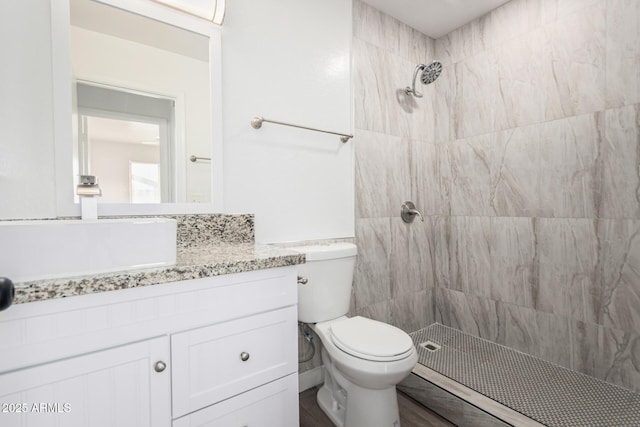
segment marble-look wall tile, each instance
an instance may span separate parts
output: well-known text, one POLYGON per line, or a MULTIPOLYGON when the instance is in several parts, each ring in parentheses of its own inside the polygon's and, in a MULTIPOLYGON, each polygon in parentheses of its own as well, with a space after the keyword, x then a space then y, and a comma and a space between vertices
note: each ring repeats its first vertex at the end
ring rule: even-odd
POLYGON ((540 141, 539 140, 540 130, 539 126, 527 126, 497 133, 492 153, 491 172, 491 184, 492 188, 491 205, 496 216, 524 216, 531 217, 538 216, 540 203, 539 184, 540 141))
POLYGON ((579 321, 569 320, 570 336, 569 342, 571 357, 571 361, 570 368, 579 372, 589 375, 598 376, 599 372, 600 358, 599 352, 593 350, 598 348, 599 338, 601 328, 600 326, 579 321))
MULTIPOLYGON (((390 218, 391 230, 390 264, 391 280, 391 296, 394 298, 409 293, 414 293, 425 288, 426 284, 426 277, 421 277, 423 272, 418 263, 418 259, 411 259, 413 246, 409 236, 414 226, 420 226, 418 218, 411 224, 407 224, 400 218, 390 218)), ((426 232, 423 240, 426 240, 426 232)))
POLYGON ((435 310, 436 322, 441 323, 445 325, 476 336, 496 342, 499 342, 498 338, 499 330, 504 318, 503 307, 498 303, 490 299, 476 296, 449 289, 439 288, 435 288, 435 310))
POLYGON ((376 46, 356 38, 352 42, 352 49, 354 76, 354 91, 357 95, 354 99, 354 112, 355 128, 383 133, 390 133, 391 107, 390 99, 395 99, 395 93, 391 91, 389 85, 392 70, 387 65, 388 59, 391 54, 376 46))
POLYGON ((545 123, 540 126, 540 212, 547 217, 597 218, 601 195, 601 165, 600 152, 604 131, 604 114, 594 113, 545 123))
POLYGON ((361 0, 354 0, 353 5, 353 37, 365 41, 384 50, 397 55, 416 64, 430 62, 435 54, 434 40, 422 33, 390 16, 383 13, 361 0))
POLYGON ((378 133, 356 129, 354 141, 355 147, 355 171, 356 207, 356 218, 370 218, 387 216, 390 211, 389 199, 386 193, 388 175, 386 171, 387 148, 391 145, 400 143, 400 138, 378 133))
POLYGON ((602 312, 600 301, 600 288, 596 277, 599 252, 599 242, 596 230, 597 221, 582 219, 555 219, 539 218, 536 231, 539 275, 539 285, 535 309, 585 322, 596 323, 601 322, 602 312))
POLYGON ((430 242, 430 247, 433 248, 431 253, 432 259, 431 264, 433 267, 432 271, 434 282, 436 287, 451 288, 450 249, 450 244, 452 232, 451 227, 451 216, 432 216, 425 219, 430 223, 430 227, 431 232, 429 236, 430 242))
MULTIPOLYGON (((544 102, 542 63, 543 32, 540 28, 522 36, 500 45, 496 50, 496 70, 498 81, 498 89, 494 95, 495 105, 494 130, 502 130, 542 122, 544 118, 544 102)), ((524 2, 517 0, 515 4, 524 2)), ((539 6, 533 8, 539 11, 539 6)), ((527 2, 527 6, 532 2, 527 2)))
POLYGON ((640 3, 636 0, 609 0, 607 4, 607 30, 606 53, 606 99, 608 108, 615 108, 640 102, 640 3))
POLYGON ((455 139, 455 117, 454 113, 456 96, 456 86, 457 88, 455 68, 452 64, 444 63, 443 70, 437 81, 432 84, 434 90, 426 94, 430 99, 432 105, 433 115, 433 127, 434 137, 433 142, 437 144, 445 143, 455 139))
POLYGON ((532 350, 531 354, 546 360, 568 368, 571 366, 571 347, 561 344, 569 341, 571 334, 569 320, 563 316, 558 316, 544 312, 536 311, 536 322, 537 342, 532 350))
POLYGON ((432 288, 427 289, 397 297, 391 300, 391 323, 395 326, 403 330, 408 333, 416 331, 423 328, 427 325, 434 323, 435 319, 431 306, 433 305, 432 292, 432 288))
POLYGON ((378 170, 380 174, 382 170, 386 170, 387 176, 387 181, 386 194, 389 201, 389 210, 386 216, 393 217, 398 217, 400 208, 403 202, 410 198, 412 193, 412 184, 413 186, 411 171, 412 166, 410 157, 411 141, 407 138, 401 138, 398 143, 393 144, 388 152, 388 155, 384 169, 378 170))
POLYGON ((578 12, 583 9, 591 6, 595 3, 607 0, 541 0, 541 11, 542 23, 545 24, 574 13, 578 12))
POLYGON ((601 1, 577 13, 564 17, 545 27, 543 72, 545 107, 545 119, 550 120, 603 110, 605 105, 605 87, 606 3, 601 1))
POLYGON ((391 243, 390 223, 388 218, 373 218, 371 219, 360 219, 356 224, 356 243, 358 247, 354 279, 355 300, 356 310, 383 301, 391 299, 391 278, 389 262, 391 243))
POLYGON ((398 42, 398 55, 403 58, 416 64, 427 64, 435 60, 435 41, 426 35, 407 25, 400 22, 398 42))
POLYGON ((497 217, 491 219, 490 244, 490 279, 487 284, 490 290, 490 297, 495 300, 515 304, 521 306, 533 308, 538 289, 538 272, 536 268, 537 254, 535 230, 537 221, 533 218, 513 218, 497 217))
POLYGON ((626 331, 640 331, 640 220, 599 220, 600 257, 601 269, 602 309, 604 313, 603 325, 607 327, 619 329, 626 331))
POLYGON ((457 140, 449 144, 449 150, 451 169, 451 215, 472 215, 489 216, 494 214, 491 204, 491 169, 492 151, 495 146, 495 134, 486 134, 480 136, 457 140))
POLYGON ((607 381, 640 393, 640 335, 637 328, 630 331, 624 331, 608 328, 600 328, 600 332, 597 346, 601 359, 599 365, 599 372, 597 376, 607 381))
POLYGON ((555 0, 556 6, 556 10, 557 18, 562 18, 565 16, 576 13, 588 8, 597 3, 605 3, 607 0, 555 0))
POLYGON ((398 137, 356 129, 356 135, 354 143, 356 144, 355 155, 356 214, 357 218, 387 217, 395 215, 401 204, 411 193, 411 181, 409 159, 409 142, 398 137))
POLYGON ((390 52, 397 52, 401 23, 397 20, 388 15, 383 13, 361 0, 353 0, 353 37, 369 43, 390 52))
POLYGON ((371 319, 386 323, 391 324, 392 320, 391 311, 391 300, 386 300, 380 302, 361 307, 356 310, 356 315, 362 316, 371 319))
POLYGON ((456 83, 456 96, 454 104, 454 123, 456 139, 479 135, 493 131, 494 115, 494 109, 495 105, 494 98, 498 92, 498 78, 495 72, 496 64, 496 57, 494 51, 488 51, 482 54, 467 58, 462 61, 455 63, 456 83))
POLYGON ((640 105, 636 104, 618 109, 606 110, 605 115, 605 142, 602 148, 602 202, 600 212, 600 218, 640 218, 640 177, 638 173, 640 162, 640 105))
POLYGON ((432 141, 434 133, 434 117, 432 100, 435 89, 435 84, 427 85, 422 85, 418 77, 416 84, 416 90, 424 95, 421 99, 405 93, 406 87, 411 87, 413 74, 417 64, 396 55, 390 55, 386 67, 391 70, 388 85, 388 92, 394 95, 385 101, 390 105, 389 112, 390 116, 389 129, 390 134, 417 139, 432 141))
POLYGON ((436 57, 441 61, 447 64, 454 64, 462 60, 485 50, 491 46, 493 42, 493 36, 491 31, 496 27, 492 25, 493 14, 489 13, 437 39, 435 43, 435 49, 436 57))
POLYGON ((490 12, 491 16, 491 33, 495 44, 500 44, 539 28, 541 24, 542 4, 541 0, 512 0, 490 12))
POLYGON ((408 244, 409 252, 408 265, 404 264, 403 268, 411 270, 411 277, 415 280, 419 280, 422 285, 420 289, 436 287, 434 271, 436 270, 434 264, 437 250, 434 241, 432 237, 433 233, 432 227, 434 223, 427 217, 424 221, 418 222, 417 218, 409 227, 409 240, 408 244))
POLYGON ((423 215, 445 215, 450 213, 450 202, 451 172, 447 144, 432 144, 422 140, 411 140, 412 192, 417 209, 421 211, 423 215))
POLYGON ((393 298, 423 290, 434 286, 432 259, 433 248, 428 238, 430 230, 430 221, 423 222, 416 218, 412 224, 407 224, 399 217, 390 218, 391 224, 391 247, 390 258, 391 280, 391 293, 393 298))
POLYGON ((490 290, 487 285, 491 281, 490 236, 490 217, 451 217, 450 263, 450 273, 451 281, 449 285, 451 289, 459 290, 469 294, 484 296, 489 296, 490 290))
POLYGON ((547 360, 568 367, 571 359, 570 347, 565 345, 559 347, 558 342, 567 343, 570 335, 568 321, 565 317, 552 315, 516 305, 500 303, 500 312, 504 317, 500 319, 500 325, 498 337, 498 343, 547 360))

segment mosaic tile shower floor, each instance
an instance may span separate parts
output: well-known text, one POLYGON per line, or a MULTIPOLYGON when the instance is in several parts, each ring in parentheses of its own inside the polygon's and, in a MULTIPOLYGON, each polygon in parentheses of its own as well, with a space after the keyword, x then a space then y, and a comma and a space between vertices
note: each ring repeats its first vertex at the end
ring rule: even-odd
POLYGON ((435 324, 410 334, 419 352, 419 363, 520 413, 545 425, 567 427, 640 426, 640 395, 597 379, 553 364, 517 351, 439 324, 435 324), (430 341, 442 347, 438 351, 429 351, 418 344, 430 341))

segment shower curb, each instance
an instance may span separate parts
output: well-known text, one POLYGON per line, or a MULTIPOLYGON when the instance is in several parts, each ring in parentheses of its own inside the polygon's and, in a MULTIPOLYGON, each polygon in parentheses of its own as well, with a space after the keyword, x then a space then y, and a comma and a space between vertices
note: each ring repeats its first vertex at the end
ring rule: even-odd
POLYGON ((398 389, 434 412, 453 423, 462 426, 493 426, 497 427, 508 426, 538 427, 543 425, 447 377, 421 364, 417 364, 410 375, 397 385, 398 389))

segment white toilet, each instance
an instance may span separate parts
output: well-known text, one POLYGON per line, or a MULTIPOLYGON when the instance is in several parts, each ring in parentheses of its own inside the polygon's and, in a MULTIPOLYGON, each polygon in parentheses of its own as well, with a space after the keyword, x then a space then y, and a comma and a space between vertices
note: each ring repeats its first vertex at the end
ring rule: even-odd
POLYGON ((299 266, 298 304, 298 317, 301 322, 308 323, 323 343, 322 358, 324 366, 324 383, 317 395, 318 404, 338 427, 396 427, 400 425, 395 385, 409 374, 417 362, 417 353, 410 337, 400 329, 384 323, 358 316, 350 318, 345 316, 349 309, 353 274, 357 249, 355 245, 348 243, 336 243, 328 245, 305 246, 290 248, 306 254, 306 263, 299 266))

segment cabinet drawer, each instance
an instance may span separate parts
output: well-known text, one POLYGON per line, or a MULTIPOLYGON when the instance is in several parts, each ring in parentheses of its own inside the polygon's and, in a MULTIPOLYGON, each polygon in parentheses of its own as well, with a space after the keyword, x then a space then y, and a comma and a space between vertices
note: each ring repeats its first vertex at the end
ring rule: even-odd
POLYGON ((173 417, 177 418, 297 371, 297 308, 292 307, 175 334, 171 337, 173 398, 173 417))
POLYGON ((230 427, 245 426, 250 427, 254 426, 267 427, 293 427, 299 425, 298 402, 298 379, 296 374, 291 374, 286 377, 257 388, 225 401, 208 407, 179 419, 173 422, 173 427, 230 427))

